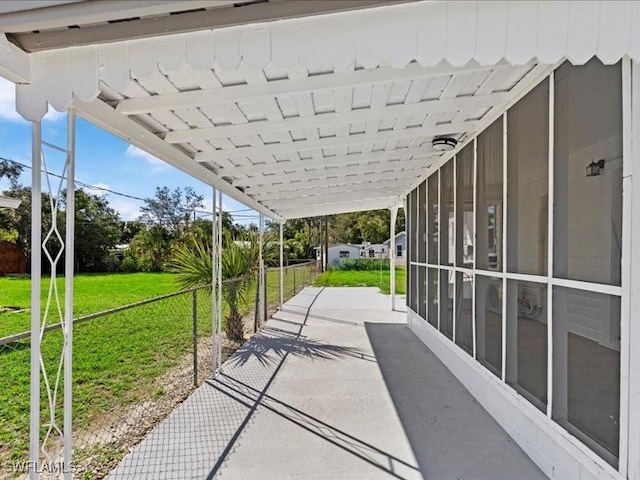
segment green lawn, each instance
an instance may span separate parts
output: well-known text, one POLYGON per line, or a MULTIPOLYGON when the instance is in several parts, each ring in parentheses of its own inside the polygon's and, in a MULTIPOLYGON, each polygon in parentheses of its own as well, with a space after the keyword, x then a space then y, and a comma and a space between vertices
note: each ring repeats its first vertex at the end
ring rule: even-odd
MULTIPOLYGON (((80 431, 95 422, 103 415, 162 393, 155 382, 157 378, 172 368, 192 350, 192 293, 187 293, 113 314, 74 326, 74 428, 80 431)), ((13 345, 12 349, 0 347, 0 465, 8 458, 23 460, 28 447, 29 401, 29 343, 25 341, 13 345)), ((170 274, 138 274, 79 275, 75 278, 75 317, 119 306, 178 290, 174 275, 170 274)), ((29 307, 30 280, 22 278, 0 278, 1 305, 29 307)), ((43 356, 48 369, 53 372, 61 351, 62 335, 60 331, 46 333, 42 346, 43 356)), ((0 336, 29 330, 28 313, 0 313, 0 336)), ((197 297, 200 338, 209 337, 211 330, 211 307, 209 291, 199 290, 197 297)), ((267 272, 267 300, 270 305, 279 301, 279 273, 277 269, 267 272)), ((292 270, 287 270, 284 278, 285 300, 293 294, 294 275, 292 270)), ((241 308, 243 315, 252 311, 256 294, 250 292, 241 308)), ((296 292, 300 290, 303 278, 302 269, 298 268, 295 275, 296 292)), ((42 415, 45 415, 46 392, 42 386, 42 415)), ((311 272, 308 266, 303 277, 308 281, 311 272)), ((58 278, 58 288, 63 289, 63 278, 58 278)))
MULTIPOLYGON (((382 292, 386 294, 390 293, 390 270, 374 271, 333 270, 329 270, 320 275, 315 281, 315 285, 319 286, 334 287, 346 286, 351 287, 365 286, 370 287, 379 287, 382 292)), ((403 268, 396 268, 396 294, 405 294, 405 274, 406 270, 403 268)))
MULTIPOLYGON (((131 274, 80 274, 75 277, 74 290, 75 299, 74 304, 74 317, 82 316, 179 290, 178 286, 175 281, 175 275, 167 273, 133 273, 131 274)), ((30 279, 26 277, 0 277, 0 307, 18 307, 28 309, 30 305, 30 279)), ((30 330, 30 316, 29 311, 15 313, 0 313, 0 337, 23 332, 30 330)), ((50 283, 50 278, 43 278, 42 285, 42 306, 46 300, 50 283)), ((62 299, 64 294, 64 277, 57 277, 56 282, 62 299)), ((58 323, 57 319, 53 318, 51 323, 58 323)))

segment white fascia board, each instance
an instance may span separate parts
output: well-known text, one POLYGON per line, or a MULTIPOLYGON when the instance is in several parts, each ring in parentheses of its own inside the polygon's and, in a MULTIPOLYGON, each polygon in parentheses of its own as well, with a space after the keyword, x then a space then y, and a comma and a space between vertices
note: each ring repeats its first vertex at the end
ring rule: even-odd
POLYGON ((268 209, 220 178, 212 172, 196 162, 190 157, 159 138, 142 126, 127 117, 117 114, 112 107, 99 100, 95 100, 91 102, 85 102, 75 99, 73 105, 80 117, 121 138, 205 183, 214 187, 232 198, 278 222, 284 220, 281 216, 268 209))
POLYGON ((304 206, 278 210, 278 213, 287 219, 303 218, 346 213, 384 209, 388 209, 391 205, 395 205, 398 201, 398 197, 387 197, 376 200, 372 200, 360 202, 353 201, 337 203, 328 205, 324 205, 305 207, 304 206))
POLYGON ((336 215, 343 213, 363 212, 371 210, 384 210, 388 209, 390 204, 395 203, 397 200, 386 198, 379 202, 355 202, 343 203, 332 205, 326 205, 315 207, 306 208, 302 207, 294 209, 283 210, 277 212, 287 219, 314 217, 319 217, 325 215, 336 215))
POLYGON ((221 6, 227 4, 234 4, 233 0, 136 0, 82 1, 76 0, 63 2, 42 2, 38 8, 30 8, 29 2, 21 2, 24 6, 21 10, 0 14, 0 32, 28 32, 67 27, 73 25, 93 24, 126 18, 143 17, 181 11, 221 6))
MULTIPOLYGON (((514 65, 524 65, 534 61, 551 65, 565 58, 582 65, 595 55, 606 64, 617 63, 625 54, 634 59, 640 58, 640 35, 635 34, 640 28, 640 3, 630 1, 596 1, 581 3, 578 9, 573 2, 433 2, 422 1, 334 14, 178 34, 48 51, 37 54, 45 65, 51 60, 54 65, 37 76, 37 95, 61 111, 69 107, 72 98, 97 91, 101 80, 116 90, 129 80, 131 71, 142 78, 159 69, 171 71, 186 63, 197 71, 215 67, 228 70, 238 69, 241 64, 260 72, 269 62, 278 68, 288 70, 296 64, 312 68, 328 65, 340 70, 356 63, 364 67, 348 74, 366 76, 375 73, 382 64, 394 67, 396 77, 414 65, 417 73, 446 67, 452 70, 472 62, 477 66, 488 65, 491 69, 498 63, 507 61, 514 65)), ((195 91, 127 100, 121 103, 119 112, 131 114, 201 105, 215 94, 224 102, 235 96, 233 86, 218 90, 195 91)), ((306 89, 337 88, 320 75, 311 75, 306 89)), ((292 86, 286 80, 253 85, 257 88, 283 88, 282 94, 292 94, 292 86)), ((363 78, 352 78, 347 84, 363 83, 363 78)), ((394 69, 387 69, 388 81, 393 81, 394 69)), ((256 91, 258 97, 270 94, 256 91)))
POLYGON ((29 55, 8 41, 4 34, 0 34, 0 75, 11 82, 18 84, 23 84, 30 83, 31 79, 31 59, 29 55))

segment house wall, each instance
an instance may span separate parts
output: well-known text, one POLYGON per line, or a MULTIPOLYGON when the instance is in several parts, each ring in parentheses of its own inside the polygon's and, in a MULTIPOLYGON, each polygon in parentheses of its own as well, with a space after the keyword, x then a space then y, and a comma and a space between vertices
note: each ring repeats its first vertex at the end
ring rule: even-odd
POLYGON ((341 244, 339 245, 329 246, 328 253, 328 263, 329 267, 337 267, 343 263, 347 259, 351 258, 351 259, 360 257, 360 249, 358 246, 341 244), (348 252, 348 257, 342 257, 340 252, 348 252))
POLYGON ((619 478, 627 476, 628 445, 640 425, 627 425, 628 369, 626 322, 634 323, 625 310, 623 248, 623 102, 623 64, 606 66, 594 59, 579 68, 567 62, 533 88, 484 131, 460 147, 455 155, 407 196, 409 266, 407 292, 410 328, 429 346, 551 478, 619 478), (604 158, 605 168, 598 176, 587 176, 587 165, 604 158))

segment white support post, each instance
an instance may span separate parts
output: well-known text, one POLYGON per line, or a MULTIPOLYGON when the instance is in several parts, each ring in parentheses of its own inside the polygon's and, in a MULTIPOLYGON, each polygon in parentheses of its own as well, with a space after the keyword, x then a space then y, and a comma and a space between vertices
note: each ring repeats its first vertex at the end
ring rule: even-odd
MULTIPOLYGON (((452 341, 456 345, 457 317, 457 273, 456 269, 457 265, 457 251, 458 247, 457 242, 457 195, 457 155, 454 155, 453 160, 453 220, 454 218, 453 226, 453 257, 450 251, 448 252, 449 256, 453 258, 452 264, 453 268, 448 274, 453 276, 453 286, 452 309, 453 313, 452 326, 452 341)), ((450 231, 448 235, 452 235, 450 231)))
POLYGON ((264 316, 264 284, 263 286, 264 278, 264 269, 263 252, 264 230, 264 215, 260 212, 259 219, 259 263, 258 300, 259 298, 258 305, 259 310, 258 314, 259 326, 261 327, 265 321, 264 316))
MULTIPOLYGON (((548 120, 549 124, 548 169, 548 208, 547 271, 547 276, 548 280, 547 287, 547 409, 546 413, 549 418, 552 418, 553 410, 554 387, 553 362, 554 364, 553 319, 553 283, 554 229, 554 170, 554 113, 555 103, 554 72, 551 72, 549 79, 549 105, 548 120)), ((566 410, 566 395, 563 395, 563 402, 562 410, 566 410)))
POLYGON ((621 378, 624 382, 624 375, 628 374, 628 388, 626 398, 621 394, 622 401, 627 402, 628 420, 628 445, 623 449, 627 451, 628 479, 640 480, 640 326, 637 322, 631 321, 632 315, 640 311, 640 255, 634 253, 634 247, 640 240, 640 188, 638 188, 638 177, 640 173, 640 144, 634 139, 640 139, 640 63, 633 61, 631 75, 631 99, 630 158, 624 161, 623 178, 624 206, 628 216, 623 220, 623 259, 622 263, 627 282, 623 281, 623 302, 621 355, 626 354, 621 359, 621 378), (624 293, 628 293, 628 301, 625 297, 624 293), (624 267, 628 263, 628 270, 624 267))
POLYGON ((222 212, 223 214, 222 205, 222 191, 218 189, 218 215, 217 220, 218 224, 217 229, 217 292, 217 320, 218 340, 217 344, 218 370, 222 374, 222 292, 223 285, 222 282, 222 247, 223 243, 222 212))
POLYGON ((630 468, 630 463, 637 463, 638 452, 629 453, 629 443, 634 443, 637 449, 638 428, 640 424, 636 417, 635 428, 631 429, 629 424, 632 417, 630 410, 630 390, 631 382, 630 361, 631 357, 630 346, 630 323, 631 313, 630 306, 632 262, 632 210, 633 186, 632 177, 634 157, 633 143, 634 127, 633 109, 638 103, 632 104, 634 98, 633 91, 635 67, 630 58, 624 57, 622 62, 623 136, 623 181, 622 190, 623 196, 622 253, 621 263, 622 267, 621 284, 622 289, 621 308, 620 365, 620 409, 619 472, 623 477, 636 478, 640 477, 640 469, 630 468), (632 442, 632 435, 637 439, 632 442))
MULTIPOLYGON (((438 266, 442 266, 441 251, 442 223, 441 221, 442 215, 441 192, 441 178, 442 170, 441 167, 438 171, 438 206, 437 215, 438 229, 437 248, 438 266)), ((437 327, 438 331, 442 333, 441 327, 442 305, 442 291, 443 291, 441 270, 438 267, 437 272, 437 296, 438 300, 437 327)))
POLYGON ((212 262, 212 287, 211 291, 212 297, 212 324, 211 337, 212 359, 213 363, 212 368, 212 374, 215 378, 219 365, 219 361, 217 353, 217 346, 219 342, 219 320, 217 317, 218 308, 217 307, 217 282, 218 270, 217 266, 218 260, 218 251, 217 246, 218 242, 217 229, 217 217, 216 194, 216 189, 214 186, 212 189, 213 218, 212 225, 212 246, 211 250, 212 262))
POLYGON ((32 195, 31 218, 31 317, 30 388, 30 441, 29 458, 31 467, 29 471, 30 479, 34 480, 38 479, 40 446, 39 436, 40 424, 40 316, 41 312, 40 305, 41 275, 41 230, 42 226, 41 211, 41 165, 42 161, 41 138, 41 122, 32 122, 32 195))
POLYGON ((71 480, 72 472, 72 389, 73 327, 74 283, 75 249, 75 117, 75 108, 68 110, 67 151, 66 214, 65 257, 65 298, 64 321, 64 333, 66 345, 64 352, 64 391, 63 395, 64 415, 63 423, 64 437, 64 480, 71 480))
POLYGON ((279 226, 279 268, 279 299, 280 309, 282 309, 284 302, 284 264, 283 266, 284 258, 284 224, 282 221, 279 226))
POLYGON ((409 293, 409 280, 410 276, 409 274, 411 266, 411 259, 409 255, 409 246, 410 242, 409 237, 410 230, 407 198, 406 195, 403 199, 403 207, 405 219, 405 249, 404 254, 406 258, 405 263, 405 303, 408 312, 410 296, 409 293))
POLYGON ((503 287, 502 298, 502 340, 501 345, 502 349, 501 356, 501 364, 502 368, 501 377, 502 381, 506 383, 507 341, 507 297, 508 283, 506 278, 507 268, 507 206, 508 194, 507 189, 508 176, 507 174, 508 160, 507 150, 508 146, 508 132, 507 125, 508 117, 506 111, 503 115, 503 187, 502 210, 502 271, 503 275, 502 282, 503 287))
POLYGON ((473 353, 474 360, 477 356, 477 334, 476 311, 476 275, 475 273, 478 268, 477 263, 477 251, 478 247, 477 238, 477 182, 477 136, 473 141, 474 148, 473 165, 473 178, 472 182, 473 186, 473 232, 472 236, 473 260, 473 273, 471 277, 472 321, 472 331, 473 353))
POLYGON ((389 252, 390 284, 391 306, 392 311, 396 310, 395 286, 396 282, 395 275, 396 246, 396 239, 395 241, 396 231, 395 227, 397 218, 398 207, 392 207, 390 210, 390 239, 389 252))

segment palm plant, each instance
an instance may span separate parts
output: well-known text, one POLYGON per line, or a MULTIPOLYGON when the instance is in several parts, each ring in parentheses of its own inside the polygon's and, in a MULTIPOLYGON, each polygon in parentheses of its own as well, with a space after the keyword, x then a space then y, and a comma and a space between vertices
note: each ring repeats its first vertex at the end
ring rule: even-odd
MULTIPOLYGON (((242 341, 244 336, 241 310, 241 305, 246 302, 248 292, 255 286, 256 275, 259 265, 259 244, 257 235, 253 234, 233 236, 225 235, 221 259, 222 281, 223 279, 222 297, 229 310, 225 320, 224 328, 228 338, 234 341, 242 341)), ((211 285, 212 277, 212 259, 210 247, 202 242, 195 240, 192 244, 182 246, 177 249, 169 266, 171 270, 177 273, 177 280, 182 288, 190 288, 206 285, 211 285)), ((265 249, 270 252, 274 249, 270 247, 265 249)))

